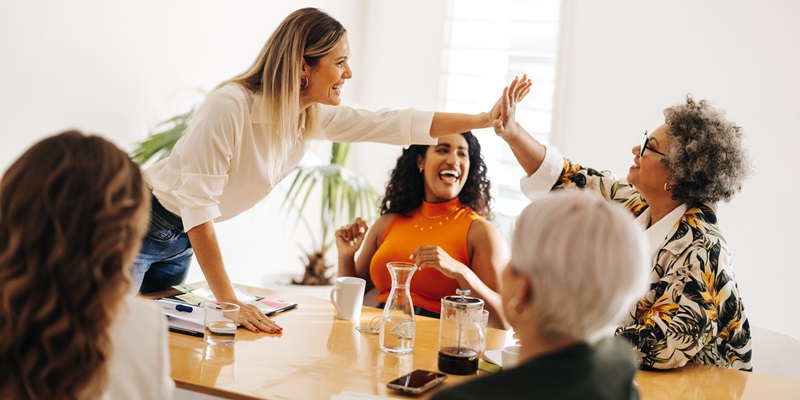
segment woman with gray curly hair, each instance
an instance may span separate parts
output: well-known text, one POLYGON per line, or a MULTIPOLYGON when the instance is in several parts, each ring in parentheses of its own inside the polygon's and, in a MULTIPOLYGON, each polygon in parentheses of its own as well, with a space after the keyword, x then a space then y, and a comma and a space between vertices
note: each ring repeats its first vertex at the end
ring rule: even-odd
MULTIPOLYGON (((688 95, 686 101, 665 109, 665 123, 643 137, 640 145, 633 147, 633 163, 625 180, 616 179, 610 172, 587 168, 562 157, 555 148, 540 144, 515 121, 516 102, 509 96, 505 96, 501 106, 502 117, 494 124, 495 132, 508 143, 528 175, 520 181, 523 191, 532 201, 551 190, 577 188, 595 191, 628 209, 643 227, 651 248, 650 290, 632 308, 628 316, 616 330, 616 335, 626 338, 636 347, 643 367, 666 369, 680 367, 689 362, 752 371, 750 327, 733 273, 730 252, 717 224, 716 203, 730 200, 740 189, 751 168, 749 159, 742 143, 743 130, 704 100, 696 101, 688 95)), ((511 92, 518 83, 512 81, 511 92)))

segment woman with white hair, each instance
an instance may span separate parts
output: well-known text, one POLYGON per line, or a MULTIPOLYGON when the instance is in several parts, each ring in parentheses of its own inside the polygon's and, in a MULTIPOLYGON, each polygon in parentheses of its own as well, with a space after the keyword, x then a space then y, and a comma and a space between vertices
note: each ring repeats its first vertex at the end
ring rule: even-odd
POLYGON ((505 315, 519 337, 520 347, 519 366, 436 393, 435 400, 455 399, 520 398, 523 394, 527 397, 569 399, 623 399, 638 398, 638 392, 632 385, 637 369, 636 357, 629 345, 619 338, 608 337, 592 345, 590 338, 602 328, 615 323, 629 305, 646 291, 647 252, 642 231, 624 210, 593 194, 580 192, 563 192, 552 194, 526 207, 518 219, 512 241, 512 260, 503 273, 501 291, 505 315))

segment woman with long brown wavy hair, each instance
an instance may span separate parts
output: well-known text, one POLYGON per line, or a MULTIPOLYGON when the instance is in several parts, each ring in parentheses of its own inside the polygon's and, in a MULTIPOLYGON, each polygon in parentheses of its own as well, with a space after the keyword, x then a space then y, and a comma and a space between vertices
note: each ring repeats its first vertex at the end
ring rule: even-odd
POLYGON ((137 166, 125 153, 104 138, 69 131, 45 139, 35 144, 10 166, 0 181, 0 372, 0 398, 50 399, 121 398, 169 398, 173 389, 166 343, 166 324, 158 308, 142 299, 130 297, 129 265, 137 253, 149 217, 150 195, 137 166))
POLYGON ((366 279, 368 288, 376 287, 379 308, 387 301, 391 287, 391 276, 386 266, 389 261, 406 260, 412 261, 421 269, 412 276, 410 292, 416 315, 439 318, 442 297, 455 294, 458 288, 469 289, 473 296, 483 299, 489 313, 489 326, 506 329, 508 325, 503 313, 499 289, 500 274, 509 261, 507 245, 499 231, 490 221, 490 183, 478 139, 470 131, 439 138, 436 145, 413 145, 403 151, 390 177, 380 208, 380 216, 370 228, 361 217, 335 231, 339 261, 338 276, 354 276, 366 279), (356 260, 356 251, 361 250, 356 260))

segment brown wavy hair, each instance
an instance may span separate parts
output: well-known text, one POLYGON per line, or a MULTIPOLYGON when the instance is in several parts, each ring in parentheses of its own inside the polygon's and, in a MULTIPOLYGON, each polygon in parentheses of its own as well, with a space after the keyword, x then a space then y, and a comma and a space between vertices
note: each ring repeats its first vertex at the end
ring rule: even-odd
MULTIPOLYGON (((425 189, 424 177, 419 171, 417 164, 418 155, 424 159, 429 145, 410 145, 400 156, 387 184, 386 191, 380 206, 380 214, 394 213, 409 217, 410 212, 420 207, 424 199, 425 189)), ((468 154, 470 161, 470 167, 467 180, 458 197, 461 203, 485 218, 491 219, 491 206, 492 198, 490 194, 491 184, 487 176, 487 168, 482 155, 480 143, 471 132, 467 131, 461 134, 466 140, 468 144, 468 154)))
POLYGON ((88 136, 76 131, 69 131, 45 139, 35 144, 10 166, 0 181, 0 372, 0 398, 53 399, 98 398, 106 388, 108 379, 106 366, 112 350, 109 329, 117 309, 130 290, 129 266, 137 251, 148 222, 150 198, 138 167, 126 154, 109 141, 97 136, 88 136))

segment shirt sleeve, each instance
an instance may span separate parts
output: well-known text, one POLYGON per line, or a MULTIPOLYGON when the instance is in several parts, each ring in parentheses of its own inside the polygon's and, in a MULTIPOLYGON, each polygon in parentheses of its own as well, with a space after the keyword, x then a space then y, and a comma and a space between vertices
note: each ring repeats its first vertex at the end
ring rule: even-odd
POLYGON ((635 187, 623 180, 619 180, 609 171, 601 171, 575 163, 565 158, 553 147, 548 147, 542 164, 536 172, 528 177, 523 177, 521 181, 521 187, 524 194, 532 201, 539 199, 552 190, 591 190, 606 199, 622 205, 636 216, 642 213, 647 206, 635 187))
POLYGON ((553 146, 548 146, 546 149, 545 157, 541 165, 532 175, 521 178, 520 182, 521 192, 532 201, 539 199, 548 193, 556 183, 562 174, 565 162, 564 158, 558 150, 553 146))
POLYGON ((236 138, 242 132, 245 119, 245 113, 249 112, 246 107, 246 100, 221 91, 214 91, 193 118, 178 148, 180 181, 174 190, 173 194, 180 209, 180 213, 186 232, 196 226, 219 217, 221 213, 219 206, 220 198, 227 182, 236 138))
POLYGON ((419 111, 411 109, 399 110, 392 110, 384 109, 376 111, 361 110, 343 106, 321 106, 319 108, 319 119, 321 128, 320 137, 328 140, 340 142, 372 142, 401 145, 420 144, 436 144, 437 140, 430 136, 430 129, 435 112, 419 111))

